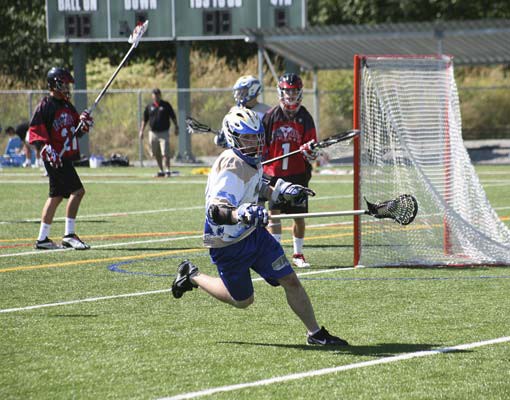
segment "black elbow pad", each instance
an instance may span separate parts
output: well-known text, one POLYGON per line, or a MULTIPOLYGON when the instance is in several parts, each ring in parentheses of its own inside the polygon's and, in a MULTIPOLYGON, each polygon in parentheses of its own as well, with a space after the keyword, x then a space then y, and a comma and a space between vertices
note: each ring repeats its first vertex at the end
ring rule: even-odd
POLYGON ((214 223, 218 225, 235 225, 238 221, 233 218, 232 212, 235 208, 231 206, 213 204, 208 208, 207 213, 208 219, 214 223))

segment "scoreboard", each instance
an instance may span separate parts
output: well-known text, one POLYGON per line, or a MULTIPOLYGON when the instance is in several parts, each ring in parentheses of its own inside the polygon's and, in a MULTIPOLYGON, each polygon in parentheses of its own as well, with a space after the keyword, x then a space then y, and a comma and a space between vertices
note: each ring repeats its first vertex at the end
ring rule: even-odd
POLYGON ((306 0, 46 0, 46 21, 48 42, 68 42, 72 43, 101 42, 121 42, 126 40, 138 22, 150 20, 149 27, 142 40, 157 41, 180 41, 245 39, 241 29, 254 28, 306 27, 306 0))

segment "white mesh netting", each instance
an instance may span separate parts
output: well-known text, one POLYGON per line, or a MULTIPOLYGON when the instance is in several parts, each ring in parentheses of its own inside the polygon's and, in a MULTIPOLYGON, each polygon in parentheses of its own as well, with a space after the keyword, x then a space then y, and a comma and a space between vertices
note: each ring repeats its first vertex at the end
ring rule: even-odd
POLYGON ((413 194, 417 198, 420 209, 413 224, 403 227, 391 221, 363 218, 360 225, 361 241, 359 265, 369 266, 510 264, 510 231, 500 220, 490 204, 476 174, 462 140, 459 103, 451 59, 447 57, 367 57, 362 60, 360 95, 360 120, 361 128, 360 153, 360 193, 370 201, 381 201, 393 198, 403 193, 413 194))

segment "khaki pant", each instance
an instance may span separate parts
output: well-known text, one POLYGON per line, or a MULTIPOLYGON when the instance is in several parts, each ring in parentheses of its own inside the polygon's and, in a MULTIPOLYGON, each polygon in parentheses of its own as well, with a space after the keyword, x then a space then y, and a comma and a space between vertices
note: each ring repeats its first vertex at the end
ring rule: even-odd
POLYGON ((154 131, 150 130, 149 133, 149 138, 151 146, 152 155, 157 161, 161 162, 163 156, 169 159, 170 157, 170 149, 169 134, 169 130, 165 131, 154 131))

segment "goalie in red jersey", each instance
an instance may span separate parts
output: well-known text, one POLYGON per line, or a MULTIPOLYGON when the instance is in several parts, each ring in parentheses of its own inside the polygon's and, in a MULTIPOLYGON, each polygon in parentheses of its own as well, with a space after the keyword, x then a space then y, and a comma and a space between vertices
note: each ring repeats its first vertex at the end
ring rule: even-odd
POLYGON ((49 196, 43 208, 39 235, 35 245, 35 249, 48 250, 62 248, 49 238, 50 230, 54 215, 63 198, 68 199, 66 210, 65 231, 62 240, 62 246, 82 250, 91 248, 75 234, 75 221, 80 204, 85 192, 83 185, 73 165, 73 161, 80 158, 78 138, 88 132, 93 123, 93 119, 86 109, 80 116, 70 101, 71 89, 74 79, 70 72, 66 68, 54 67, 49 70, 47 77, 49 96, 44 97, 37 106, 29 126, 28 135, 29 143, 35 146, 39 151, 49 178, 49 196), (80 131, 75 130, 81 121, 80 131))
MULTIPOLYGON (((303 95, 303 84, 301 78, 293 73, 286 73, 279 78, 278 87, 279 104, 266 113, 263 120, 266 135, 265 146, 265 159, 271 159, 301 149, 301 155, 291 156, 275 162, 264 165, 264 172, 270 179, 270 184, 274 185, 278 178, 307 187, 311 177, 312 167, 311 163, 317 155, 310 145, 317 138, 314 121, 311 115, 301 103, 303 95)), ((305 232, 305 223, 304 218, 295 218, 293 225, 293 235, 294 253, 292 261, 295 266, 303 268, 310 267, 303 254, 303 244, 305 232)), ((272 216, 282 213, 308 213, 308 201, 298 206, 285 205, 269 203, 269 208, 272 216)), ((282 229, 280 220, 276 220, 269 225, 269 229, 275 238, 280 242, 282 229)))

